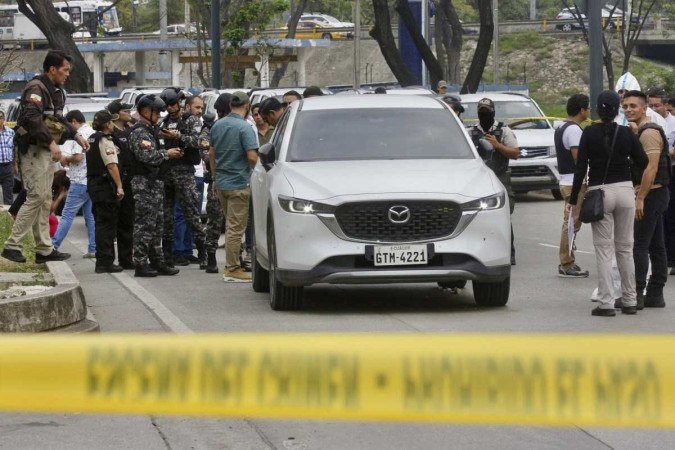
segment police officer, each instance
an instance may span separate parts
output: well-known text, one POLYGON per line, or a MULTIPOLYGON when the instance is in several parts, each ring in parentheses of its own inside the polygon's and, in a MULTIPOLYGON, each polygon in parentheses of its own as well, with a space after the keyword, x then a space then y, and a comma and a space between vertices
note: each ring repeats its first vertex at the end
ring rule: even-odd
POLYGON ((137 102, 138 121, 129 137, 129 146, 135 158, 134 176, 131 183, 135 204, 133 243, 133 258, 136 268, 135 277, 153 277, 158 275, 175 275, 180 271, 165 264, 162 248, 164 186, 161 169, 169 159, 176 159, 182 156, 181 148, 170 148, 166 151, 160 147, 158 132, 156 125, 160 118, 160 113, 166 109, 165 104, 159 97, 153 94, 146 94, 137 102))
MULTIPOLYGON (((205 180, 209 185, 207 192, 207 200, 206 211, 207 215, 205 247, 207 254, 207 264, 200 264, 200 268, 206 270, 206 273, 219 273, 216 260, 216 251, 218 247, 218 242, 224 222, 223 211, 218 196, 212 187, 215 180, 214 175, 210 173, 210 166, 208 156, 211 124, 206 124, 200 136, 200 146, 203 150, 202 155, 206 167, 205 176, 205 180)), ((230 103, 232 95, 228 93, 221 93, 213 105, 219 119, 225 117, 230 111, 230 103)))
POLYGON ((112 134, 114 127, 112 121, 114 117, 109 111, 103 110, 96 113, 93 120, 93 127, 96 131, 89 139, 90 149, 87 154, 87 190, 92 201, 95 221, 96 259, 95 273, 111 273, 120 272, 124 269, 119 265, 114 264, 115 257, 114 242, 117 232, 117 221, 119 210, 119 202, 127 194, 124 190, 118 166, 118 149, 114 143, 112 134))
POLYGON ((461 102, 462 102, 461 97, 456 94, 446 94, 441 98, 446 104, 450 106, 450 107, 461 120, 461 114, 465 112, 465 110, 461 102))
MULTIPOLYGON (((502 122, 495 122, 495 104, 490 98, 483 98, 477 103, 478 123, 471 128, 470 132, 472 139, 485 163, 496 175, 506 189, 509 199, 511 215, 515 206, 515 196, 512 189, 509 165, 509 159, 518 159, 520 152, 517 140, 513 131, 502 122), (487 141, 488 148, 480 143, 487 141)), ((513 230, 511 230, 511 264, 515 266, 515 251, 513 230)))
POLYGON ((118 166, 125 194, 119 203, 119 212, 117 218, 117 246, 119 265, 126 270, 135 268, 132 257, 133 243, 134 211, 135 207, 132 192, 131 183, 134 173, 134 158, 128 144, 128 139, 133 127, 131 123, 131 110, 133 105, 125 103, 118 99, 108 104, 107 109, 114 117, 112 123, 114 127, 112 135, 113 141, 118 148, 118 166))
POLYGON ((199 149, 199 133, 194 130, 201 129, 200 118, 194 115, 181 116, 181 102, 184 96, 179 88, 167 88, 159 96, 165 103, 168 114, 160 123, 160 132, 159 137, 163 139, 165 148, 177 148, 181 150, 181 156, 168 162, 168 166, 164 179, 164 227, 162 243, 166 264, 173 267, 174 215, 174 208, 177 199, 181 207, 186 220, 194 238, 197 247, 200 264, 206 260, 206 255, 204 247, 205 232, 197 212, 198 195, 195 180, 195 165, 200 164, 201 160, 199 149))

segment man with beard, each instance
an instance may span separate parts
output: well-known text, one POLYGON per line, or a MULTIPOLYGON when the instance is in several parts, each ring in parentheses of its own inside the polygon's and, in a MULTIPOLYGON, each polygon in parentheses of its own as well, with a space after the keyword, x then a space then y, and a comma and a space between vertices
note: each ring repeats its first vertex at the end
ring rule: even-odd
MULTIPOLYGON (((515 196, 512 189, 509 165, 509 160, 519 159, 520 151, 516 137, 512 130, 503 123, 495 121, 495 104, 490 98, 482 98, 477 105, 477 110, 479 122, 470 129, 472 139, 485 163, 495 174, 505 187, 509 200, 511 215, 515 206, 515 196), (478 143, 482 139, 486 140, 492 148, 486 150, 478 143)), ((511 229, 511 264, 515 266, 515 253, 513 229, 511 229)))
MULTIPOLYGON (((199 131, 195 131, 197 126, 201 127, 200 119, 193 115, 183 118, 181 114, 181 107, 180 103, 183 96, 179 88, 167 88, 159 95, 166 105, 168 115, 160 122, 160 132, 159 137, 164 140, 165 148, 180 148, 182 152, 180 157, 168 162, 168 168, 164 177, 164 225, 162 246, 166 264, 173 267, 174 220, 175 202, 179 202, 186 220, 192 232, 198 251, 198 257, 201 262, 206 261, 206 254, 204 248, 205 233, 195 206, 198 200, 195 179, 195 165, 201 162, 199 150, 199 131)), ((180 264, 186 265, 190 263, 186 260, 180 264)))

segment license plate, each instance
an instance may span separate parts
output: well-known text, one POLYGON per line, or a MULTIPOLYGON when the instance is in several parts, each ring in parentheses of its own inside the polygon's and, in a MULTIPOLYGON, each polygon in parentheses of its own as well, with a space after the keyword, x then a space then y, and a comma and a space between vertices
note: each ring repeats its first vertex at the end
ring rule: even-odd
POLYGON ((374 246, 373 260, 375 266, 390 266, 413 265, 423 265, 428 263, 427 244, 421 245, 378 245, 374 246))

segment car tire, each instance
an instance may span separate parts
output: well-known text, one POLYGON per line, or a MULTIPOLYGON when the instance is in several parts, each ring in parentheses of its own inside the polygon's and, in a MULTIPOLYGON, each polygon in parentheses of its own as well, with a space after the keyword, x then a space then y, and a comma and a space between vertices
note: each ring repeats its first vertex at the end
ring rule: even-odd
POLYGON ((251 226, 252 228, 252 244, 251 249, 252 253, 251 257, 252 273, 252 287, 254 292, 265 293, 270 291, 270 283, 269 272, 262 267, 257 260, 254 218, 252 218, 251 226))
POLYGON ((268 241, 269 275, 268 279, 270 299, 270 308, 276 311, 285 311, 298 310, 302 308, 303 287, 289 286, 284 285, 276 278, 276 247, 274 230, 272 220, 268 221, 268 241))
POLYGON ((453 280, 455 281, 450 281, 438 282, 438 287, 445 289, 464 289, 467 283, 467 280, 453 280))
POLYGON ((562 25, 562 31, 567 32, 571 32, 573 29, 573 25, 569 23, 567 23, 562 25))
POLYGON ((322 39, 328 40, 332 40, 332 35, 329 33, 323 33, 322 35, 322 39))
POLYGON ((473 281, 474 298, 477 305, 487 307, 495 307, 507 305, 510 289, 510 276, 501 282, 483 282, 473 281))
POLYGON ((555 200, 563 200, 563 198, 564 198, 560 189, 551 189, 551 192, 555 200))

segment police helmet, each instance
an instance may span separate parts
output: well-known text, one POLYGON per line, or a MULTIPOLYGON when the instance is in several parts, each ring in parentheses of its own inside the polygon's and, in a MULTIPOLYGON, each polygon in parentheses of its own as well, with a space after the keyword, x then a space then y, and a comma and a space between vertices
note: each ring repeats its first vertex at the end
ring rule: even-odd
POLYGON ((445 94, 442 98, 443 101, 451 107, 451 108, 459 113, 463 113, 465 110, 461 102, 461 97, 456 94, 445 94))
POLYGON ((164 112, 166 109, 166 105, 164 101, 158 96, 154 94, 147 94, 141 96, 138 101, 136 106, 138 111, 141 111, 144 107, 149 107, 153 110, 159 112, 164 112))
POLYGON ((175 87, 173 88, 167 88, 162 91, 159 96, 164 102, 166 106, 170 106, 174 105, 184 99, 185 95, 180 88, 175 87))

